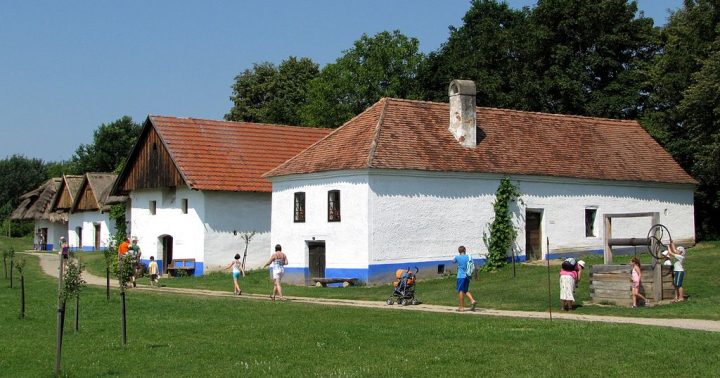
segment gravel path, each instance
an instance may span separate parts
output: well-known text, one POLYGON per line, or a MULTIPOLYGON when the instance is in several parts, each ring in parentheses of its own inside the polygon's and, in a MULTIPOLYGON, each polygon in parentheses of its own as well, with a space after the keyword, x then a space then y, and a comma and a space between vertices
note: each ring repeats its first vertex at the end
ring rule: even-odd
MULTIPOLYGON (((579 321, 646 325, 698 330, 713 332, 720 332, 720 321, 693 319, 672 319, 585 315, 559 312, 551 314, 553 319, 572 320, 579 321)), ((383 301, 371 301, 317 298, 305 297, 285 297, 294 303, 373 308, 400 311, 418 311, 448 313, 456 313, 454 306, 447 306, 423 304, 412 306, 389 306, 383 301)), ((238 297, 229 292, 197 289, 158 287, 140 285, 132 290, 150 291, 164 293, 200 296, 232 297, 242 300, 270 300, 267 295, 247 294, 238 297)), ((485 316, 508 317, 540 319, 549 319, 549 314, 545 312, 497 310, 479 308, 474 312, 466 311, 461 315, 474 316, 485 316)), ((42 270, 49 275, 57 277, 58 267, 58 255, 46 253, 28 253, 39 257, 42 270)), ((106 279, 84 272, 83 277, 89 285, 106 286, 106 279)), ((118 287, 116 280, 111 280, 111 287, 118 287)))

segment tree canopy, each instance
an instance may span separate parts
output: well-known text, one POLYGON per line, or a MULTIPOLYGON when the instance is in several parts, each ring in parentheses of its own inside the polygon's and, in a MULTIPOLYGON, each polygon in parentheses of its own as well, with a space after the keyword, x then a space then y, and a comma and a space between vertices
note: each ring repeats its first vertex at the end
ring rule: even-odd
POLYGON ((47 170, 43 161, 35 158, 27 158, 21 155, 14 155, 0 161, 0 219, 6 218, 19 204, 19 197, 25 193, 30 191, 41 185, 48 177, 47 170))
POLYGON ((230 98, 234 105, 225 116, 225 120, 297 125, 301 123, 299 113, 300 109, 307 101, 308 83, 317 76, 319 71, 318 65, 308 58, 298 58, 290 56, 278 66, 268 62, 254 64, 252 69, 248 69, 236 77, 233 86, 233 94, 230 98))
POLYGON ((365 34, 355 42, 352 48, 343 52, 342 56, 333 63, 326 65, 317 77, 309 83, 308 101, 301 111, 302 124, 324 127, 338 127, 383 97, 414 98, 415 94, 417 70, 424 56, 419 52, 419 40, 408 37, 396 30, 392 32, 381 32, 371 37, 365 34))
POLYGON ((71 159, 70 169, 73 171, 68 173, 81 174, 88 172, 118 172, 124 163, 138 139, 142 126, 133 122, 131 117, 124 116, 113 122, 106 124, 102 124, 94 132, 93 143, 88 145, 82 144, 78 147, 74 155, 71 159))
POLYGON ((650 74, 651 87, 648 108, 643 116, 642 123, 649 131, 699 183, 695 198, 696 228, 699 239, 720 238, 720 121, 720 24, 720 5, 717 1, 705 0, 687 0, 683 7, 673 13, 661 34, 662 52, 655 57, 650 74))

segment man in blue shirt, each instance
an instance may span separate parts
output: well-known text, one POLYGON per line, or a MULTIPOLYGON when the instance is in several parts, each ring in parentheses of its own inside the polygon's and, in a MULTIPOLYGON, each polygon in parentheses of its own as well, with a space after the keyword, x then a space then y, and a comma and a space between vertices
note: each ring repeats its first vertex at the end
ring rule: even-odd
POLYGON ((476 307, 476 302, 469 291, 470 278, 467 274, 466 269, 470 257, 466 255, 466 249, 463 245, 458 248, 459 255, 454 257, 453 262, 458 265, 457 272, 457 291, 459 295, 459 307, 457 311, 463 312, 465 307, 465 297, 467 296, 471 302, 471 311, 474 311, 476 307))

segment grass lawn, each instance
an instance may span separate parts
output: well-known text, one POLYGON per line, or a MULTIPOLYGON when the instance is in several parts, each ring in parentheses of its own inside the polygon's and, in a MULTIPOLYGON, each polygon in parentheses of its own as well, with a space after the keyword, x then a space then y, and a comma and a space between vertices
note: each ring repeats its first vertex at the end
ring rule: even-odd
MULTIPOLYGON (((684 287, 691 300, 682 303, 637 309, 614 307, 580 306, 575 313, 648 317, 666 317, 720 320, 720 281, 717 277, 720 270, 720 242, 704 242, 688 250, 685 267, 687 271, 684 287)), ((547 267, 540 265, 517 264, 514 279, 511 265, 493 273, 480 272, 480 279, 471 282, 471 291, 479 303, 479 307, 510 310, 548 311, 547 267)), ((370 287, 324 288, 284 285, 284 294, 291 296, 356 299, 384 301, 393 292, 389 285, 370 287)), ((421 281, 416 286, 417 297, 425 303, 444 305, 457 305, 457 298, 454 292, 455 276, 445 278, 421 281)), ((190 277, 162 279, 160 284, 168 286, 232 291, 231 273, 227 272, 214 273, 201 277, 190 277)), ((255 270, 239 281, 243 290, 248 293, 269 294, 272 288, 267 270, 255 270)), ((102 252, 79 254, 89 271, 104 277, 105 271, 102 252)), ((551 266, 550 271, 553 311, 559 310, 559 266, 551 266)), ((577 303, 589 302, 589 265, 576 294, 577 303)), ((590 265, 603 263, 602 256, 586 256, 585 260, 590 265)), ((639 255, 643 264, 650 264, 651 257, 646 252, 639 255)), ((630 256, 618 256, 613 260, 617 263, 628 263, 630 256)), ((140 283, 148 283, 148 279, 140 279, 140 283)), ((421 270, 418 275, 421 280, 424 274, 421 270)))
MULTIPOLYGON (((571 374, 587 376, 720 376, 720 364, 714 356, 720 346, 720 333, 680 330, 658 327, 566 321, 531 320, 328 306, 225 298, 201 297, 134 291, 128 292, 128 346, 120 346, 120 306, 116 290, 108 303, 103 288, 88 287, 81 294, 80 333, 74 334, 72 327, 73 306, 69 305, 63 353, 63 371, 65 376, 337 376, 366 377, 407 375, 422 376, 446 376, 455 374, 506 376, 553 376, 571 374)), ((27 318, 19 320, 19 284, 10 289, 7 279, 0 280, 0 370, 2 376, 52 376, 55 356, 55 322, 56 280, 39 272, 35 257, 27 256, 26 274, 27 318)), ((312 293, 334 292, 362 296, 374 290, 386 294, 381 288, 331 289, 291 288, 312 293)), ((267 282, 254 283, 253 276, 245 281, 248 290, 267 290, 267 282)), ((230 279, 226 276, 197 281, 208 285, 216 280, 227 291, 230 279)), ((422 284, 444 285, 441 280, 422 284)), ((187 283, 194 280, 179 279, 171 281, 187 283)))

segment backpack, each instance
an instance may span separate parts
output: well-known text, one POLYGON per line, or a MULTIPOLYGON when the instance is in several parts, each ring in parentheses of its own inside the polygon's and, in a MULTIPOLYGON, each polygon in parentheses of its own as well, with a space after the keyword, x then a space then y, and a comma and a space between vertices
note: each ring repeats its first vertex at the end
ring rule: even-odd
POLYGON ((469 260, 468 261, 465 268, 466 274, 468 278, 472 278, 471 277, 475 270, 475 265, 473 260, 471 256, 469 254, 468 256, 469 260))

